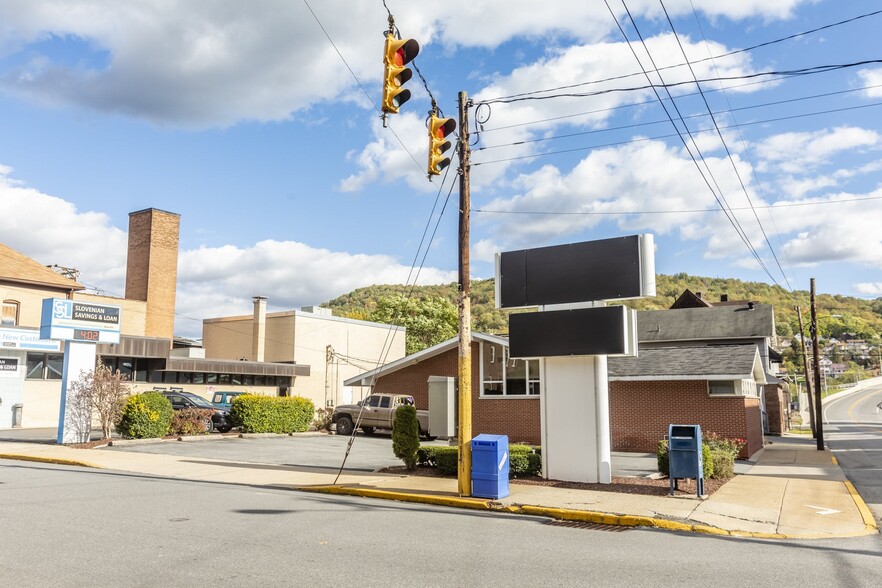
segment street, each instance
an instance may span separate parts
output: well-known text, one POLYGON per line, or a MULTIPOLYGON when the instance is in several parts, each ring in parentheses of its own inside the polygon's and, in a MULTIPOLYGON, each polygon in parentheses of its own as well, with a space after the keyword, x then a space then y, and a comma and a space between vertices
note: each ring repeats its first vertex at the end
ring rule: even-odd
POLYGON ((871 510, 877 522, 882 522, 882 413, 876 407, 882 400, 882 386, 876 386, 833 399, 824 405, 824 430, 825 442, 833 452, 843 470, 860 494, 871 510))
POLYGON ((600 530, 559 526, 541 518, 468 511, 367 499, 326 496, 229 484, 166 480, 119 472, 0 460, 1 519, 0 554, 4 586, 181 586, 191 584, 251 586, 287 586, 353 583, 365 586, 454 586, 569 585, 656 586, 668 583, 713 583, 718 586, 785 585, 876 586, 882 562, 882 541, 878 535, 849 539, 798 542, 727 538, 643 529, 600 530))

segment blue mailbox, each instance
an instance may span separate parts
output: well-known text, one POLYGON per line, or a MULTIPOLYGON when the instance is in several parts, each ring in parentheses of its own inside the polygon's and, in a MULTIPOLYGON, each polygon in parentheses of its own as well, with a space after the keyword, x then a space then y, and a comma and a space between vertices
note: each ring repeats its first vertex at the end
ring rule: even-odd
POLYGON ((697 493, 699 497, 704 494, 704 482, 701 427, 697 425, 669 425, 668 444, 670 491, 672 496, 676 488, 678 479, 692 478, 696 480, 697 493))
POLYGON ((472 439, 471 445, 472 457, 471 471, 472 495, 478 497, 497 499, 509 496, 509 474, 510 468, 508 446, 508 437, 504 435, 495 435, 481 434, 472 439))

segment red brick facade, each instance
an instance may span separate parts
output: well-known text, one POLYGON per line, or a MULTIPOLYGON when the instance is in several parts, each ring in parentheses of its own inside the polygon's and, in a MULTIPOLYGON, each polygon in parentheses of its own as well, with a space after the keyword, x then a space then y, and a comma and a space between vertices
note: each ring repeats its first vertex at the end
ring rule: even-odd
POLYGON ((769 433, 772 435, 780 435, 788 430, 787 416, 789 409, 789 394, 785 386, 777 385, 767 385, 765 388, 765 397, 766 411, 769 425, 769 433))
MULTIPOLYGON (((708 397, 707 381, 615 381, 610 383, 610 412, 613 451, 654 452, 658 441, 664 438, 669 424, 700 424, 704 433, 713 432, 729 438, 744 438, 748 441, 741 457, 750 456, 762 447, 762 425, 758 398, 732 397, 708 397)), ((480 398, 480 384, 479 343, 475 342, 472 349, 473 368, 472 387, 473 433, 506 434, 511 442, 541 443, 539 397, 498 398, 480 398)), ((455 348, 379 378, 373 390, 377 392, 413 394, 417 408, 428 409, 428 376, 457 376, 458 350, 455 348)))

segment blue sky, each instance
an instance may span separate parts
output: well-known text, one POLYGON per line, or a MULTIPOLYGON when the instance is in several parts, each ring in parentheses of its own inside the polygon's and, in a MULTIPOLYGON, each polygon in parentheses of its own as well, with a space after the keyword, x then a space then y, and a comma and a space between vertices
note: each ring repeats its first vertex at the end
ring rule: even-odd
MULTIPOLYGON (((271 311, 320 303, 363 285, 405 282, 427 223, 432 231, 455 174, 430 182, 425 178, 427 93, 416 75, 408 84, 414 96, 383 129, 378 114, 386 13, 382 0, 226 1, 0 0, 0 241, 44 263, 76 267, 88 286, 122 295, 128 213, 152 206, 182 214, 177 331, 198 337, 201 318, 250 312, 250 296, 267 295, 271 311)), ((418 66, 443 112, 455 117, 457 93, 465 90, 476 103, 469 118, 483 122, 472 156, 472 274, 490 278, 496 251, 650 232, 656 236, 658 272, 741 278, 805 290, 815 276, 819 291, 866 297, 882 296, 882 105, 882 63, 871 63, 796 77, 755 75, 882 59, 877 44, 882 15, 875 15, 758 49, 707 59, 876 11, 879 3, 788 0, 608 0, 631 43, 626 41, 603 1, 546 3, 541 9, 528 0, 452 0, 437 6, 386 0, 402 36, 419 40, 418 66), (634 51, 654 83, 670 84, 676 109, 665 102, 684 139, 680 139, 653 91, 647 85, 634 51), (547 98, 506 103, 495 99, 524 93, 547 98), (684 50, 702 84, 703 99, 684 60, 684 50), (717 199, 733 209, 729 222, 717 199)), ((457 192, 455 186, 419 275, 421 284, 456 280, 457 192)))

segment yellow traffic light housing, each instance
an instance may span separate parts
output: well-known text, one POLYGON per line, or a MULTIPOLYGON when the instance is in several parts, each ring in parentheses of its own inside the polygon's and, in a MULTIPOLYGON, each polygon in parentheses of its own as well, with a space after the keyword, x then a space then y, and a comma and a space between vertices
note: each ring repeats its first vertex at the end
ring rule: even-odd
POLYGON ((450 164, 450 158, 443 155, 451 146, 450 142, 445 139, 456 129, 456 123, 454 119, 450 118, 439 118, 436 114, 432 113, 430 117, 428 125, 430 142, 429 146, 428 171, 429 176, 438 175, 450 164))
POLYGON ((412 39, 396 39, 391 33, 387 33, 384 51, 384 80, 382 100, 382 111, 386 113, 399 113, 399 107, 411 97, 411 91, 402 87, 412 76, 412 70, 404 66, 414 59, 419 52, 419 45, 417 41, 412 39))

